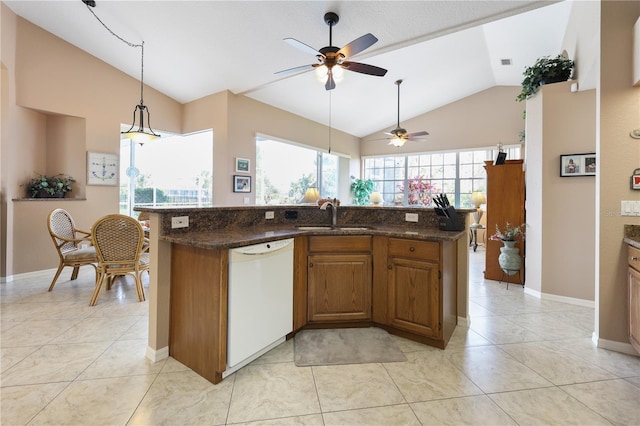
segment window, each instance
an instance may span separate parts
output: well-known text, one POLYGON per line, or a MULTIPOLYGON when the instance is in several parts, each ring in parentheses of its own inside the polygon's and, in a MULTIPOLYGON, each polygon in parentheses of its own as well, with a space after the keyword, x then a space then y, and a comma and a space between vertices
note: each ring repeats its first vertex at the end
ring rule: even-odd
POLYGON ((161 138, 143 145, 136 144, 127 138, 121 140, 120 161, 120 213, 135 217, 134 206, 207 206, 212 204, 213 140, 213 132, 209 130, 184 136, 165 135, 161 138))
POLYGON ((300 145, 278 141, 265 137, 256 137, 256 204, 260 205, 273 204, 295 204, 300 202, 309 186, 316 186, 322 197, 337 197, 338 189, 339 161, 338 156, 300 145))
MULTIPOLYGON (((418 205, 432 207, 432 195, 445 193, 452 204, 459 208, 471 208, 470 198, 473 191, 485 191, 485 177, 484 161, 495 158, 498 150, 490 149, 414 154, 398 156, 364 158, 364 178, 374 180, 376 188, 383 196, 385 205, 418 205)), ((506 148, 508 159, 520 158, 520 146, 506 148)))

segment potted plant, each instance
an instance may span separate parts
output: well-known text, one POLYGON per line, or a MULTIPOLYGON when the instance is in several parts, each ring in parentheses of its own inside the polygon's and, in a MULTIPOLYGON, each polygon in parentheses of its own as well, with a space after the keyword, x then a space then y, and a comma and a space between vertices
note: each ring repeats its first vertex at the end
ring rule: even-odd
POLYGON ((516 98, 517 101, 523 101, 536 94, 539 88, 543 84, 549 84, 568 80, 571 75, 575 62, 564 55, 559 55, 553 58, 548 56, 542 57, 537 60, 533 66, 526 68, 523 74, 525 77, 522 82, 522 91, 516 98))
POLYGON ((354 195, 354 205, 368 205, 370 196, 374 189, 374 182, 370 179, 364 180, 355 178, 354 176, 351 176, 352 182, 350 187, 351 191, 354 195))
POLYGON ((33 178, 25 184, 28 195, 32 198, 63 198, 68 191, 69 193, 72 189, 71 184, 76 181, 70 176, 63 174, 59 174, 51 176, 38 174, 38 176, 33 178))

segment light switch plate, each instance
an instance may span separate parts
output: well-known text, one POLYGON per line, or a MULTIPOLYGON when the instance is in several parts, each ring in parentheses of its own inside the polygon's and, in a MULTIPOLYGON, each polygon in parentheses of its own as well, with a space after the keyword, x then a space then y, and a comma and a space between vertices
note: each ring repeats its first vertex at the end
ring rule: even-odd
POLYGON ((419 221, 419 217, 418 213, 406 213, 405 216, 405 220, 409 222, 417 222, 419 221))
POLYGON ((180 216, 178 217, 172 217, 171 220, 171 225, 172 229, 181 228, 185 228, 189 226, 189 216, 180 216))

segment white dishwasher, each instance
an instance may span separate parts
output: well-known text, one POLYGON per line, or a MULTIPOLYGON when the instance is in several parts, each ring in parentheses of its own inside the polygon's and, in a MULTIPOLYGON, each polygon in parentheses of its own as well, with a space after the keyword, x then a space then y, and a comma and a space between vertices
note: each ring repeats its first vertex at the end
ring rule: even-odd
POLYGON ((229 255, 227 358, 227 367, 223 377, 231 374, 284 341, 287 334, 293 331, 293 259, 294 239, 286 239, 231 249, 229 255))

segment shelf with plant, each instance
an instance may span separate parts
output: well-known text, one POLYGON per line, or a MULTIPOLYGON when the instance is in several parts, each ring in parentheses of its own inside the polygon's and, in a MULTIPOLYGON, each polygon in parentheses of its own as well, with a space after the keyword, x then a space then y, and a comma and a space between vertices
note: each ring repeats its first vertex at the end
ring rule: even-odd
POLYGON ((75 179, 67 174, 47 175, 37 174, 37 176, 31 179, 22 186, 26 186, 27 196, 30 198, 63 198, 67 192, 72 191, 72 185, 75 179))
POLYGON ((531 66, 526 68, 523 74, 524 78, 521 84, 522 88, 521 92, 516 98, 517 101, 525 101, 537 93, 541 85, 567 81, 571 76, 575 62, 562 54, 555 57, 545 56, 540 58, 531 66))

